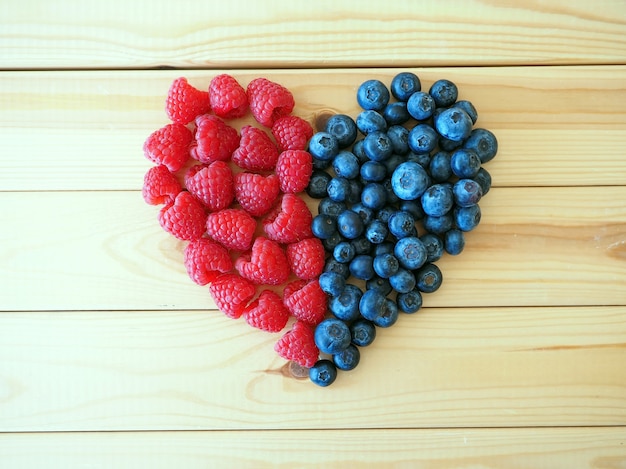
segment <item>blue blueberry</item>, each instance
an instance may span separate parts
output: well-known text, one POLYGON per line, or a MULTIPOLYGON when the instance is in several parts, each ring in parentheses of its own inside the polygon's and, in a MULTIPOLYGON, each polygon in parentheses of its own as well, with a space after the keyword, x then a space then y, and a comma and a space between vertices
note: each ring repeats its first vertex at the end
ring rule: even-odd
POLYGON ((336 218, 329 215, 323 214, 319 214, 313 218, 311 226, 312 232, 316 237, 323 240, 327 239, 337 231, 336 218))
POLYGON ((469 115, 463 110, 460 108, 452 107, 443 111, 436 120, 435 125, 437 132, 446 139, 457 142, 463 141, 468 138, 472 130, 472 121, 469 115))
POLYGON ((494 158, 497 153, 498 147, 498 143, 494 134, 488 130, 480 128, 477 128, 472 131, 470 135, 464 143, 464 148, 470 149, 475 151, 480 159, 481 163, 485 163, 494 158))
POLYGON ((415 235, 416 233, 415 218, 408 212, 398 210, 390 217, 388 222, 389 232, 399 239, 409 236, 415 235))
POLYGON ((346 203, 342 202, 333 201, 330 197, 326 197, 321 199, 318 205, 318 213, 321 214, 329 215, 333 217, 337 217, 340 213, 347 209, 346 203))
POLYGON ((343 236, 348 239, 354 239, 362 235, 364 230, 364 224, 359 214, 349 209, 341 212, 337 218, 337 231, 343 236))
POLYGON ((363 150, 363 145, 364 141, 365 140, 361 139, 356 141, 352 147, 351 151, 357 158, 360 164, 362 164, 367 161, 369 161, 368 157, 365 154, 363 150))
POLYGON ((384 242, 387 237, 389 232, 387 224, 380 220, 376 219, 367 224, 365 228, 365 237, 371 244, 377 245, 384 242))
POLYGON ((350 325, 350 329, 352 338, 352 343, 360 347, 365 347, 371 345, 375 339, 376 335, 376 328, 374 324, 370 321, 365 319, 359 319, 350 325))
POLYGON ((349 179, 350 189, 347 200, 350 204, 354 204, 359 202, 361 197, 361 193, 363 188, 363 185, 359 178, 349 179))
POLYGON ((331 176, 326 171, 320 170, 314 170, 312 174, 306 189, 307 194, 312 198, 317 199, 321 199, 327 196, 327 186, 331 179, 331 176))
POLYGON ((346 279, 350 277, 349 265, 337 262, 334 258, 329 258, 331 259, 326 260, 323 272, 333 272, 337 273, 341 275, 346 279))
POLYGON ((407 201, 402 201, 400 204, 399 209, 407 212, 411 214, 416 221, 423 219, 424 215, 425 215, 423 210, 421 206, 421 201, 417 200, 411 200, 407 201))
POLYGON ((426 215, 439 217, 444 215, 452 209, 455 200, 453 191, 448 184, 434 184, 427 189, 421 197, 421 201, 423 210, 426 215))
POLYGON ((454 185, 452 190, 454 195, 455 204, 461 207, 465 207, 477 204, 480 200, 482 196, 482 190, 481 186, 477 181, 470 179, 459 179, 454 185))
POLYGON ((354 246, 348 241, 342 241, 336 245, 333 251, 333 258, 339 262, 344 263, 348 263, 354 258, 356 254, 354 246))
POLYGON ((322 359, 317 361, 314 366, 309 369, 309 377, 312 382, 317 385, 322 387, 326 387, 332 384, 336 380, 337 376, 337 369, 335 365, 332 361, 326 359, 322 359))
POLYGON ((408 129, 400 125, 393 125, 388 128, 387 133, 388 136, 391 141, 393 149, 393 153, 399 155, 406 155, 409 151, 408 139, 409 133, 408 129))
POLYGON ((430 153, 415 153, 411 151, 407 156, 406 159, 408 161, 416 162, 425 169, 428 170, 431 158, 430 153))
POLYGON ((358 214, 362 220, 364 225, 368 224, 375 219, 375 213, 372 209, 365 206, 360 202, 352 205, 351 210, 358 214))
POLYGON ((407 110, 413 118, 419 121, 423 121, 429 119, 433 114, 436 108, 435 99, 427 93, 420 91, 411 95, 407 102, 407 110))
POLYGON ((359 175, 360 169, 359 161, 353 153, 344 150, 338 153, 333 160, 332 165, 336 175, 342 177, 349 179, 355 178, 359 175))
POLYGON ((414 162, 408 161, 399 165, 394 171, 391 178, 393 191, 399 199, 406 200, 416 200, 422 195, 430 184, 430 178, 422 166, 414 162))
POLYGON ((336 318, 348 322, 358 319, 360 316, 359 303, 363 293, 360 288, 352 284, 346 284, 342 292, 338 296, 332 297, 328 304, 330 310, 336 318))
POLYGON ((394 248, 394 254, 401 266, 408 270, 414 270, 420 268, 427 261, 428 253, 426 247, 420 238, 414 236, 410 236, 398 240, 394 248))
POLYGON ((381 111, 386 107, 390 99, 390 94, 385 84, 378 80, 372 79, 366 81, 360 85, 357 91, 357 102, 363 109, 381 111))
POLYGON ((489 191, 491 187, 492 183, 492 179, 490 174, 485 168, 481 167, 477 174, 473 179, 475 181, 481 186, 482 196, 486 195, 489 191))
POLYGON ((370 279, 366 281, 366 290, 376 290, 380 293, 385 296, 389 295, 393 290, 393 289, 388 279, 383 278, 376 275, 370 279))
POLYGON ((391 93, 394 97, 400 101, 407 101, 415 93, 421 91, 421 82, 417 75, 411 72, 401 72, 392 79, 390 87, 391 93))
POLYGON ((455 141, 441 137, 440 138, 438 144, 439 145, 439 149, 443 151, 450 152, 462 146, 464 142, 462 141, 455 141))
POLYGON ((451 163, 452 172, 458 177, 462 179, 465 178, 472 178, 476 176, 481 166, 481 162, 476 152, 471 149, 461 148, 454 151, 451 156, 451 163))
POLYGON ((344 202, 348 199, 351 189, 349 180, 343 177, 332 177, 327 186, 327 192, 328 196, 334 201, 339 202, 344 202))
POLYGON ((385 132, 380 131, 369 133, 364 140, 363 149, 366 155, 370 160, 377 161, 384 161, 390 157, 393 153, 393 146, 391 140, 385 132))
POLYGON ((373 210, 379 210, 385 206, 387 198, 385 188, 382 184, 374 182, 366 184, 361 193, 361 202, 364 206, 373 210))
POLYGON ((416 312, 421 308, 422 304, 422 297, 420 291, 416 288, 408 292, 399 294, 398 295, 396 301, 399 310, 403 312, 408 314, 412 314, 416 312))
POLYGON ((374 247, 374 251, 373 252, 374 256, 377 256, 385 254, 393 254, 394 252, 395 243, 390 241, 386 241, 384 242, 379 244, 374 247))
POLYGON ((445 251, 451 255, 456 255, 460 254, 463 250, 465 245, 465 240, 463 231, 456 229, 452 229, 445 233, 444 242, 445 251))
POLYGON ((382 181, 382 185, 385 191, 385 195, 386 205, 396 205, 401 201, 397 196, 393 190, 392 183, 390 178, 387 178, 382 181))
POLYGON ((362 254, 354 257, 352 261, 349 264, 350 273, 356 278, 363 280, 368 280, 374 277, 375 273, 373 267, 373 260, 372 256, 366 254, 362 254))
POLYGON ((339 151, 339 145, 337 139, 332 135, 327 132, 318 132, 314 134, 309 142, 308 150, 314 159, 318 159, 324 161, 331 161, 339 151))
POLYGON ((424 246, 426 250, 426 262, 432 263, 437 261, 443 256, 444 250, 444 243, 440 237, 432 233, 426 233, 420 237, 420 240, 424 246))
POLYGON ((454 219, 456 226, 459 230, 467 232, 472 230, 477 227, 480 222, 481 218, 481 212, 480 208, 478 204, 467 207, 458 207, 454 209, 454 219))
POLYGON ((409 131, 408 142, 410 149, 416 153, 428 153, 435 149, 437 145, 439 137, 434 129, 430 125, 424 124, 418 124, 409 131))
MULTIPOLYGON (((387 175, 391 175, 396 168, 402 163, 406 161, 405 154, 401 154, 398 152, 393 153, 388 159, 382 162, 385 166, 387 175)), ((393 138, 391 135, 390 137, 392 140, 393 145, 393 138)), ((408 130, 406 134, 408 136, 408 130)), ((407 144, 407 150, 408 148, 408 142, 407 144)))
POLYGON ((381 162, 375 161, 367 161, 361 165, 360 170, 360 174, 363 180, 367 182, 379 182, 385 179, 387 175, 387 170, 386 165, 381 162))
POLYGON ((360 360, 360 351, 356 346, 351 344, 344 350, 332 356, 333 361, 336 367, 341 370, 345 371, 349 371, 354 369, 358 364, 360 360))
POLYGON ((342 235, 335 231, 333 234, 332 234, 327 238, 322 240, 322 245, 323 243, 324 249, 328 252, 332 252, 338 244, 344 241, 345 241, 345 239, 342 235))
POLYGON ((398 210, 395 206, 391 205, 385 205, 382 209, 378 210, 377 215, 376 214, 377 219, 387 224, 388 224, 389 220, 393 214, 397 212, 398 210))
POLYGON ((334 318, 327 318, 317 325, 314 332, 314 341, 321 353, 330 354, 335 354, 347 348, 351 342, 351 334, 348 326, 344 321, 334 318))
POLYGON ((340 274, 336 272, 323 272, 318 279, 320 287, 324 292, 332 297, 336 297, 342 293, 345 287, 346 283, 346 279, 340 274))
POLYGON ((364 235, 355 239, 351 240, 351 242, 355 248, 356 256, 364 254, 370 254, 372 247, 371 243, 364 235))
POLYGON ((392 287, 396 292, 401 293, 405 293, 410 291, 414 289, 416 285, 416 280, 415 276, 412 271, 407 270, 400 267, 396 273, 389 277, 389 281, 392 287))
POLYGON ((374 257, 373 264, 374 270, 379 277, 384 278, 388 278, 393 275, 398 271, 400 265, 398 259, 392 254, 382 254, 374 257))
POLYGON ((407 110, 407 106, 405 102, 394 102, 387 105, 382 112, 382 114, 389 126, 390 125, 398 125, 406 123, 411 117, 407 110))
POLYGON ((376 289, 369 289, 364 292, 359 303, 359 309, 362 317, 370 321, 374 321, 381 313, 385 305, 386 296, 383 293, 376 289))
POLYGON ((386 328, 391 326, 397 322, 399 314, 398 313, 398 308, 396 304, 392 299, 386 298, 384 304, 384 306, 381 312, 373 321, 375 325, 382 328, 386 328))
POLYGON ((416 272, 417 287, 420 292, 427 293, 431 293, 437 290, 441 285, 443 280, 441 271, 435 264, 429 263, 426 264, 416 272))
POLYGON ((363 135, 367 135, 374 132, 382 132, 386 131, 388 126, 386 121, 383 115, 376 111, 372 110, 363 111, 357 115, 356 124, 358 129, 363 135))
POLYGON ((351 117, 344 114, 335 114, 329 118, 326 124, 325 129, 326 132, 332 135, 336 138, 340 148, 345 148, 353 144, 357 136, 357 127, 355 122, 351 117))
POLYGON ((438 108, 439 107, 448 107, 454 104, 458 97, 458 87, 452 82, 445 79, 435 81, 428 92, 433 98, 438 108))
POLYGON ((429 165, 429 171, 432 178, 434 182, 442 182, 447 181, 451 178, 453 174, 450 162, 451 162, 451 157, 450 153, 443 151, 439 151, 432 156, 429 165))
POLYGON ((428 232, 433 234, 442 235, 454 226, 454 219, 451 211, 443 216, 437 217, 426 215, 422 221, 424 229, 428 232))
POLYGON ((466 112, 471 119, 473 124, 475 124, 478 118, 478 114, 476 109, 470 101, 464 100, 459 100, 452 105, 452 107, 456 107, 461 109, 466 112))

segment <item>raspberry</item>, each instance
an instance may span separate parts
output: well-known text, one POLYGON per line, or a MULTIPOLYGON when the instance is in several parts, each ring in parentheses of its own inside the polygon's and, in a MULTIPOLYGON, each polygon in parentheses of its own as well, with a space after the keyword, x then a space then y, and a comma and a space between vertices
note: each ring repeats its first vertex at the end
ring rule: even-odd
POLYGON ((207 234, 214 240, 220 243, 228 249, 243 251, 250 249, 256 228, 256 221, 245 211, 241 209, 225 209, 209 214, 206 222, 207 234))
POLYGON ((159 213, 158 218, 160 225, 168 232, 177 238, 183 240, 192 240, 199 239, 205 231, 206 215, 200 202, 191 195, 188 191, 183 191, 178 194, 173 202, 163 207, 159 213))
POLYGON ((312 215, 306 204, 301 198, 294 194, 284 194, 279 205, 270 212, 263 221, 263 228, 268 238, 281 243, 287 244, 294 243, 303 239, 312 237, 311 227, 312 215))
POLYGON ((176 123, 168 124, 152 133, 144 142, 143 149, 146 158, 158 165, 164 164, 171 172, 175 172, 179 170, 189 158, 189 149, 193 136, 190 130, 182 124, 176 123))
POLYGON ((280 332, 286 325, 290 316, 289 312, 283 303, 281 297, 273 291, 265 290, 261 292, 258 298, 245 308, 243 315, 246 321, 252 326, 268 332, 280 332))
POLYGON ((185 125, 191 122, 198 116, 210 112, 209 92, 199 90, 189 84, 186 78, 180 77, 174 81, 170 87, 166 101, 166 115, 174 122, 185 125))
POLYGON ((296 280, 289 282, 291 283, 286 284, 283 290, 283 297, 285 298, 291 295, 295 291, 300 289, 305 286, 308 282, 308 280, 302 279, 298 279, 296 280))
POLYGON ((216 161, 208 165, 200 164, 190 167, 184 178, 187 189, 196 197, 211 211, 216 211, 227 208, 231 204, 234 199, 234 178, 231 170, 227 163, 220 161, 216 161))
POLYGON ((264 215, 270 210, 277 199, 280 190, 278 177, 274 174, 266 176, 253 173, 243 172, 235 175, 234 181, 235 197, 243 209, 253 216, 260 216, 264 215))
POLYGON ((217 277, 211 284, 209 288, 211 295, 217 306, 225 315, 231 318, 236 319, 242 315, 247 304, 254 296, 256 292, 256 288, 252 283, 236 274, 230 273, 224 273, 217 277))
POLYGON ((230 159, 231 155, 237 148, 239 144, 239 136, 236 130, 225 123, 217 116, 209 115, 201 115, 196 118, 196 131, 195 138, 197 145, 192 148, 192 155, 199 161, 205 163, 210 163, 214 161, 225 161, 230 159))
POLYGON ((165 165, 158 165, 150 168, 146 173, 144 177, 144 182, 142 190, 142 196, 147 204, 156 205, 166 203, 170 203, 182 189, 181 185, 176 177, 169 171, 165 165))
POLYGON ((319 324, 325 317, 327 310, 327 297, 321 288, 317 280, 311 280, 300 289, 294 291, 289 295, 284 297, 283 301, 289 310, 296 318, 313 326, 319 324))
POLYGON ((325 250, 321 241, 317 238, 308 238, 296 243, 290 244, 286 247, 286 254, 292 272, 300 279, 313 279, 319 277, 323 270, 325 263, 325 250))
POLYGON ((272 127, 272 133, 276 140, 278 148, 282 151, 289 150, 305 150, 309 141, 314 133, 313 128, 309 122, 297 116, 289 115, 280 118, 275 121, 272 127))
POLYGON ((286 333, 275 345, 274 349, 281 357, 287 360, 291 360, 299 364, 304 367, 309 368, 313 366, 317 361, 319 356, 319 350, 315 344, 314 339, 314 334, 312 329, 309 325, 297 320, 293 325, 291 330, 286 333))
POLYGON ((280 285, 286 281, 290 272, 289 265, 285 253, 279 244, 267 238, 261 236, 255 239, 251 251, 243 254, 236 260, 235 267, 242 277, 246 278, 256 284, 275 285, 280 285))
POLYGON ((235 78, 227 74, 221 74, 213 78, 210 83, 209 90, 210 103, 214 113, 218 116, 226 119, 239 118, 244 116, 248 108, 248 99, 245 89, 239 84, 235 78))
POLYGON ((286 150, 279 155, 275 170, 280 182, 280 187, 283 193, 298 193, 303 191, 307 187, 313 171, 312 156, 307 152, 303 150, 286 150))
POLYGON ((271 127, 277 119, 290 114, 295 106, 295 102, 292 94, 288 89, 277 83, 271 81, 265 78, 258 78, 251 81, 247 87, 247 93, 251 112, 255 119, 261 124, 267 127, 271 127))
POLYGON ((250 125, 242 126, 241 133, 241 139, 239 143, 239 147, 235 150, 232 156, 232 160, 241 168, 254 171, 272 170, 276 164, 279 155, 279 151, 270 138, 264 131, 250 125))
POLYGON ((206 285, 215 279, 220 273, 224 273, 232 270, 233 266, 232 261, 227 250, 222 246, 216 242, 206 238, 202 238, 192 241, 187 245, 184 251, 184 264, 190 278, 196 283, 200 285, 206 285))

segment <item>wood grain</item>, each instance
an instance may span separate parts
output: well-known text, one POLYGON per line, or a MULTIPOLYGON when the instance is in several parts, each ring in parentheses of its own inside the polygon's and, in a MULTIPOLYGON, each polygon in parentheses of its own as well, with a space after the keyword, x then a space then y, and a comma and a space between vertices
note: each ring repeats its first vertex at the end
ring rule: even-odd
POLYGON ((295 67, 395 66, 549 64, 623 64, 626 57, 626 9, 622 1, 572 2, 565 1, 541 2, 445 1, 416 5, 409 0, 396 0, 392 8, 381 8, 373 1, 362 2, 357 9, 353 3, 324 0, 311 3, 273 2, 272 7, 238 0, 228 2, 176 3, 159 0, 151 2, 150 7, 118 0, 106 2, 48 2, 37 0, 22 3, 4 2, 0 10, 0 38, 3 54, 0 66, 5 69, 70 68, 130 68, 163 66, 228 68, 257 67, 272 68, 295 67))
POLYGON ((0 384, 2 408, 0 431, 60 431, 212 429, 290 429, 489 427, 623 425, 626 421, 626 374, 622 363, 626 346, 626 307, 539 308, 425 308, 414 316, 402 316, 397 326, 379 332, 374 346, 362 350, 362 362, 355 371, 342 374, 332 388, 321 390, 306 380, 295 379, 272 348, 280 334, 259 333, 243 322, 230 320, 217 311, 159 311, 2 313, 0 317, 0 384))
MULTIPOLYGON (((216 72, 185 71, 103 72, 0 72, 0 137, 6 157, 0 159, 0 190, 138 190, 150 163, 143 157, 141 147, 149 134, 167 122, 164 110, 164 98, 173 79, 184 74, 199 88, 206 88, 216 72), (8 155, 26 155, 19 158, 8 155)), ((626 162, 622 150, 626 145, 626 67, 505 67, 501 68, 463 68, 413 69, 422 79, 425 88, 439 78, 449 78, 458 84, 462 98, 473 101, 480 113, 477 125, 492 130, 500 140, 499 156, 486 166, 492 174, 495 186, 595 186, 623 184, 626 179, 626 162)), ((388 84, 398 70, 367 70, 239 71, 234 74, 244 84, 258 76, 267 76, 286 85, 293 91, 297 103, 295 112, 313 123, 319 115, 341 111, 356 117, 359 111, 354 95, 359 83, 376 76, 388 84)), ((251 120, 234 123, 238 127, 251 120)))
POLYGON ((0 453, 5 464, 13 469, 24 469, 36 467, 81 467, 130 469, 145 465, 157 469, 181 466, 189 469, 204 468, 269 468, 284 467, 341 469, 346 467, 375 468, 453 469, 470 468, 492 469, 509 468, 544 468, 554 469, 595 468, 599 469, 620 468, 626 464, 626 434, 623 428, 533 428, 529 429, 407 430, 344 430, 308 431, 172 432, 17 434, 0 436, 0 453))

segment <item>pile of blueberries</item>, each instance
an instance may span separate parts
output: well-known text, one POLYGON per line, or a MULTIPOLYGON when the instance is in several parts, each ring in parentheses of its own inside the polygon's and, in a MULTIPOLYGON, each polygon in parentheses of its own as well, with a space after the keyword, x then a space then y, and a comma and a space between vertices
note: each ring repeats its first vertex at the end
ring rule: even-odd
POLYGON ((321 386, 327 386, 336 380, 338 370, 351 370, 359 364, 360 348, 372 344, 377 329, 392 326, 398 319, 399 313, 416 313, 422 305, 422 294, 436 291, 442 283, 442 273, 435 263, 446 253, 460 255, 465 245, 465 233, 474 229, 482 219, 478 201, 491 189, 491 175, 481 166, 496 156, 497 140, 489 130, 473 127, 478 117, 475 107, 468 101, 458 99, 458 88, 453 82, 444 79, 434 82, 427 93, 422 91, 420 79, 414 73, 404 72, 394 76, 389 89, 383 82, 373 79, 362 83, 357 92, 357 100, 363 111, 354 119, 342 113, 329 118, 323 131, 317 132, 309 142, 309 151, 313 157, 314 169, 307 192, 312 198, 320 199, 318 213, 313 219, 312 232, 322 240, 329 257, 319 281, 322 288, 329 296, 329 309, 332 314, 315 328, 315 341, 321 353, 330 357, 320 359, 309 371, 310 380, 321 386))

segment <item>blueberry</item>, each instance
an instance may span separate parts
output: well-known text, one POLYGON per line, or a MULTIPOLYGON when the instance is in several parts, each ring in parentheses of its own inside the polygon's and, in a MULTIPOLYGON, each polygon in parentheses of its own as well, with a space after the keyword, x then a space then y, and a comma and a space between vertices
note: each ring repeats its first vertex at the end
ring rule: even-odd
POLYGON ((386 165, 381 162, 375 161, 367 161, 361 165, 360 170, 360 174, 363 180, 367 182, 379 182, 385 179, 387 175, 387 170, 386 165))
POLYGON ((398 210, 390 217, 388 222, 389 232, 399 239, 409 236, 412 236, 416 234, 415 220, 409 212, 398 210))
POLYGON ((418 124, 411 129, 408 136, 408 142, 410 149, 416 153, 429 153, 436 148, 439 137, 436 132, 430 125, 424 124, 418 124))
POLYGON ((318 170, 322 171, 327 169, 331 166, 332 160, 333 159, 327 160, 322 160, 315 157, 313 157, 312 160, 312 164, 313 170, 318 170))
POLYGON ((437 290, 442 285, 442 274, 440 269, 434 264, 428 263, 418 270, 416 274, 417 287, 420 292, 431 293, 437 290))
POLYGON ((352 179, 359 175, 360 167, 358 159, 353 153, 344 150, 338 153, 333 160, 332 165, 336 175, 343 178, 352 179))
POLYGON ((478 118, 478 114, 476 109, 470 101, 465 100, 461 100, 456 102, 451 106, 454 107, 459 108, 466 112, 471 119, 473 124, 475 124, 478 118))
POLYGON ((427 93, 419 91, 411 95, 407 102, 407 110, 413 118, 419 121, 423 121, 430 118, 434 113, 436 106, 435 99, 427 93))
POLYGON ((376 111, 372 110, 366 110, 359 113, 356 120, 356 124, 358 129, 362 134, 367 135, 374 132, 380 131, 385 132, 388 126, 384 116, 376 111))
POLYGON ((350 192, 350 184, 349 180, 343 177, 332 177, 327 186, 327 194, 333 201, 342 202, 346 201, 348 199, 350 192))
POLYGON ((350 242, 346 241, 341 241, 343 242, 338 243, 333 250, 333 257, 337 262, 346 263, 350 262, 356 254, 354 246, 350 242))
POLYGON ((361 297, 363 293, 359 287, 351 284, 346 284, 343 290, 339 295, 332 298, 329 302, 329 309, 338 319, 349 322, 358 319, 360 315, 359 304, 361 297))
POLYGON ((421 197, 421 201, 423 210, 426 215, 435 216, 437 217, 442 216, 449 212, 452 208, 455 200, 452 189, 447 184, 434 184, 427 189, 421 197))
POLYGON ((355 248, 356 255, 368 254, 371 252, 372 244, 366 237, 362 236, 351 241, 351 242, 355 248))
POLYGON ((380 111, 384 109, 390 100, 390 93, 384 83, 383 84, 380 80, 372 79, 366 81, 360 85, 357 91, 357 102, 364 110, 375 110, 380 111))
POLYGON ((375 318, 373 322, 377 326, 382 328, 386 328, 391 326, 397 322, 398 318, 398 308, 396 304, 392 299, 386 298, 385 300, 384 307, 379 316, 375 318))
POLYGON ((335 272, 341 275, 346 279, 350 276, 349 265, 337 262, 335 259, 331 258, 326 261, 324 268, 324 272, 335 272))
POLYGON ((327 132, 316 132, 309 142, 309 152, 313 158, 325 161, 331 161, 339 151, 339 145, 337 139, 332 135, 327 132))
POLYGON ((431 157, 430 153, 415 153, 411 151, 406 157, 406 161, 410 161, 418 163, 422 167, 427 170, 431 161, 431 157))
POLYGON ((402 201, 400 204, 399 209, 407 212, 411 214, 416 221, 423 219, 424 215, 425 215, 421 205, 421 201, 417 200, 411 200, 409 201, 402 201))
POLYGON ((394 243, 390 241, 386 241, 384 242, 379 244, 374 247, 374 256, 376 256, 384 254, 393 254, 394 252, 395 243, 394 243))
POLYGON ((347 209, 347 205, 343 202, 339 202, 335 201, 328 197, 324 197, 326 198, 321 199, 318 205, 318 213, 321 214, 329 215, 336 218, 341 212, 347 209))
POLYGON ((462 141, 455 141, 440 137, 438 144, 440 149, 440 150, 448 152, 450 152, 462 146, 464 142, 462 141))
POLYGON ((377 219, 371 221, 365 228, 365 237, 371 244, 377 245, 385 241, 386 237, 387 239, 388 231, 387 224, 377 219))
POLYGON ((451 157, 450 153, 443 151, 439 151, 433 155, 430 161, 429 166, 429 171, 432 178, 434 182, 443 182, 448 180, 453 176, 451 165, 451 157))
POLYGON ((348 239, 354 239, 360 236, 364 230, 364 224, 359 214, 349 209, 341 212, 337 218, 337 231, 343 236, 348 239))
POLYGON ((428 254, 427 249, 423 242, 418 237, 410 236, 400 239, 395 245, 394 250, 394 254, 401 266, 406 269, 411 270, 420 268, 427 260, 428 254))
POLYGON ((349 264, 350 273, 356 278, 363 280, 368 280, 374 277, 375 273, 373 267, 373 260, 372 256, 366 254, 362 254, 354 257, 354 258, 349 264))
POLYGON ((382 112, 382 114, 389 126, 390 125, 397 125, 406 123, 411 117, 407 110, 407 106, 405 102, 394 102, 387 105, 382 112))
POLYGON ((393 290, 393 289, 388 279, 383 278, 378 276, 375 276, 370 279, 366 281, 366 290, 376 290, 385 296, 389 295, 393 290))
POLYGON ((453 227, 454 223, 454 218, 450 212, 440 217, 435 217, 426 215, 423 220, 423 227, 427 232, 439 235, 443 235, 447 231, 453 227))
POLYGON ((373 264, 374 270, 379 277, 384 278, 388 278, 393 275, 398 271, 399 267, 399 262, 397 258, 392 254, 382 254, 374 257, 373 264))
POLYGON ((481 186, 482 196, 486 195, 489 191, 491 187, 492 181, 491 175, 485 168, 481 167, 477 174, 473 179, 475 181, 481 186))
POLYGON ((336 222, 335 218, 329 215, 323 214, 319 214, 313 218, 311 226, 312 232, 316 237, 322 239, 322 240, 327 239, 336 232, 336 222))
POLYGON ((472 178, 476 176, 481 166, 481 162, 475 150, 462 148, 454 151, 451 156, 451 165, 452 171, 458 178, 472 178))
POLYGON ((336 138, 340 148, 345 148, 353 144, 357 136, 357 127, 355 122, 351 117, 344 114, 335 114, 329 118, 326 124, 325 129, 326 132, 332 135, 336 138))
POLYGON ((377 289, 370 289, 364 292, 359 303, 359 309, 362 317, 370 321, 374 321, 381 313, 385 305, 386 296, 377 289))
POLYGON ((324 387, 331 385, 336 379, 337 375, 337 369, 335 365, 332 361, 326 359, 322 359, 317 361, 314 366, 309 369, 309 377, 312 382, 317 385, 324 387))
POLYGON ((314 334, 314 340, 320 352, 327 354, 334 354, 346 349, 351 342, 351 334, 348 326, 344 321, 334 318, 327 318, 317 325, 314 334))
POLYGON ((422 297, 420 292, 418 289, 414 289, 408 292, 399 294, 398 295, 396 300, 399 310, 405 313, 410 314, 417 312, 421 308, 422 304, 422 297))
POLYGON ((387 197, 386 195, 386 191, 383 185, 379 183, 373 182, 366 184, 362 191, 361 196, 361 202, 364 206, 373 210, 379 210, 385 206, 387 197))
POLYGON ((374 340, 376 336, 376 328, 374 324, 370 321, 365 319, 359 319, 350 325, 350 329, 352 338, 352 343, 360 347, 364 347, 370 345, 374 340))
POLYGON ((394 97, 400 101, 407 101, 415 92, 419 92, 421 89, 421 82, 417 75, 411 72, 401 72, 392 79, 390 87, 391 93, 394 97))
POLYGON ((325 171, 319 170, 314 170, 309 181, 309 183, 306 189, 307 194, 312 198, 321 199, 327 196, 327 186, 330 180, 331 180, 331 176, 325 171))
POLYGON ((463 110, 460 108, 452 107, 443 111, 438 117, 435 124, 437 132, 446 139, 458 142, 462 141, 468 138, 472 130, 472 121, 469 115, 463 110))
POLYGON ((361 197, 361 193, 363 188, 363 185, 359 179, 349 179, 350 189, 347 200, 350 204, 354 204, 359 202, 361 197))
POLYGON ((456 229, 452 229, 445 233, 444 242, 445 251, 451 255, 456 255, 460 254, 463 250, 465 245, 465 240, 463 231, 456 229))
POLYGON ((351 344, 344 350, 332 356, 333 361, 336 367, 341 370, 345 371, 349 371, 354 369, 358 364, 360 360, 360 354, 359 350, 356 346, 351 344))
POLYGON ((396 273, 389 277, 389 281, 392 287, 396 292, 401 293, 406 293, 414 289, 416 285, 416 280, 415 276, 411 271, 401 268, 400 267, 396 273))
POLYGON ((455 103, 458 97, 458 87, 452 82, 444 78, 433 83, 428 93, 433 97, 437 107, 448 107, 455 103))
POLYGON ((417 163, 408 161, 399 165, 394 171, 391 178, 394 193, 402 200, 416 200, 422 195, 430 184, 430 180, 428 175, 424 169, 417 163))
POLYGON ((454 200, 456 204, 461 207, 465 207, 477 204, 482 196, 482 189, 479 183, 471 179, 461 179, 455 183, 453 187, 454 200))
POLYGON ((403 155, 407 154, 409 151, 408 139, 409 133, 408 129, 400 125, 393 125, 387 129, 387 135, 391 141, 394 154, 403 155))
POLYGON ((495 157, 498 149, 498 143, 494 134, 488 130, 480 128, 477 128, 472 131, 470 135, 464 143, 464 148, 470 149, 475 151, 480 159, 481 163, 486 163, 495 157))
POLYGON ((400 201, 400 200, 393 190, 392 183, 390 178, 387 178, 382 181, 382 185, 385 191, 385 197, 386 205, 397 205, 400 201))
POLYGON ((333 297, 340 295, 343 291, 345 287, 345 283, 346 279, 340 274, 336 272, 323 272, 319 277, 318 281, 321 289, 327 294, 333 297))
POLYGON ((420 237, 420 241, 421 240, 426 250, 427 256, 425 261, 430 263, 438 261, 443 255, 444 249, 444 244, 441 238, 434 234, 430 233, 426 233, 420 237))
POLYGON ((365 206, 360 202, 352 205, 351 210, 358 214, 362 220, 364 225, 368 224, 374 219, 375 213, 372 209, 365 206))
POLYGON ((367 161, 369 161, 363 150, 363 145, 364 141, 365 140, 361 139, 356 141, 352 147, 352 152, 357 158, 360 164, 362 164, 367 161))
POLYGON ((392 155, 393 151, 393 146, 391 141, 385 132, 377 131, 368 134, 364 140, 363 149, 366 155, 370 160, 377 161, 384 161, 392 155))
POLYGON ((332 252, 339 243, 346 241, 344 237, 336 231, 327 238, 322 240, 322 245, 323 243, 324 249, 328 252, 332 252))
POLYGON ((481 218, 481 212, 480 208, 478 204, 467 207, 458 207, 454 209, 454 220, 458 229, 465 232, 470 231, 477 227, 480 222, 481 218))
MULTIPOLYGON (((402 163, 407 160, 406 159, 404 154, 400 154, 396 152, 393 154, 386 160, 383 163, 386 169, 386 174, 391 175, 396 168, 402 163)), ((393 143, 393 137, 389 136, 392 138, 392 145, 393 143)), ((407 139, 408 137, 408 130, 407 132, 407 139)), ((408 149, 408 142, 407 147, 408 149)))
POLYGON ((399 210, 394 206, 390 205, 386 205, 381 209, 377 212, 377 219, 387 224, 388 224, 389 220, 393 214, 397 212, 399 210))

